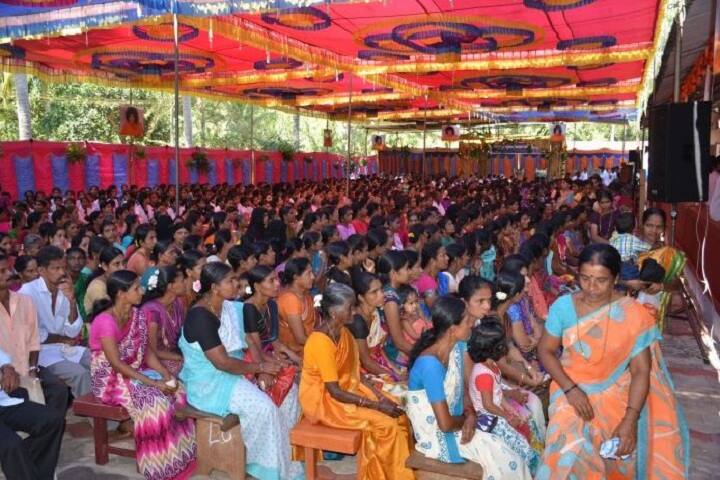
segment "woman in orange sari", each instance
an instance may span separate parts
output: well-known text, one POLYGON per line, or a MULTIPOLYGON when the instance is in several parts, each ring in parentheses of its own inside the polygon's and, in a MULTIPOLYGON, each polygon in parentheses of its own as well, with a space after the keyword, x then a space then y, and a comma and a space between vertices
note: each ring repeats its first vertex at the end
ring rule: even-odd
POLYGON ((346 285, 334 282, 324 290, 320 308, 322 316, 326 321, 320 328, 309 336, 305 345, 299 397, 303 412, 312 422, 338 428, 362 430, 362 441, 358 456, 358 479, 377 480, 411 480, 415 478, 412 471, 404 466, 409 454, 409 431, 407 419, 397 404, 381 393, 361 377, 358 350, 350 332, 345 326, 352 321, 352 308, 355 302, 355 293, 346 285))
POLYGON ((538 351, 541 361, 552 377, 549 417, 543 461, 535 480, 578 478, 586 480, 601 479, 676 479, 687 478, 689 462, 689 437, 681 407, 677 404, 672 384, 659 348, 660 335, 652 315, 640 304, 631 298, 622 296, 613 289, 619 273, 621 261, 619 253, 609 244, 594 244, 585 248, 579 258, 579 283, 582 290, 575 294, 562 296, 551 306, 538 351), (559 358, 555 354, 562 345, 563 355, 559 358))

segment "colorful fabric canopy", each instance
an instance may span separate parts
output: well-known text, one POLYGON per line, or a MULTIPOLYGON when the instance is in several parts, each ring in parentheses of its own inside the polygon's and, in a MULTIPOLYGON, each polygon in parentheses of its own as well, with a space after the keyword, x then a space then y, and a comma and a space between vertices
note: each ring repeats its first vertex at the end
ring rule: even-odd
MULTIPOLYGON (((413 121, 520 121, 587 120, 618 121, 633 118, 637 109, 645 106, 671 25, 682 2, 662 0, 392 0, 273 8, 260 13, 240 13, 240 3, 188 0, 179 3, 180 89, 188 94, 249 102, 271 107, 345 119, 350 111, 354 120, 413 121)), ((169 0, 97 4, 94 0, 0 0, 0 13, 38 9, 44 20, 57 5, 78 3, 76 9, 125 8, 117 17, 121 25, 86 30, 82 33, 54 38, 24 39, 0 45, 0 66, 7 71, 26 71, 54 81, 77 80, 129 87, 172 89, 174 68, 172 16, 167 15, 169 0)), ((0 20, 0 32, 15 18, 16 26, 30 14, 0 20)), ((72 9, 60 8, 58 22, 72 9)))

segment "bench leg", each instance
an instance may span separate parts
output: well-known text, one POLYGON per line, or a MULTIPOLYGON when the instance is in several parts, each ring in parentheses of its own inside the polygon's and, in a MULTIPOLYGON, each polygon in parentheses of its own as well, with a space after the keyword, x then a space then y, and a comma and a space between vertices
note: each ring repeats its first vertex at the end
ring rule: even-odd
POLYGON ((96 465, 103 465, 107 464, 109 459, 108 444, 107 420, 103 418, 93 417, 93 431, 94 439, 95 461, 96 465))
POLYGON ((306 480, 317 480, 317 463, 319 455, 319 451, 315 449, 308 447, 304 447, 305 457, 305 466, 306 480))

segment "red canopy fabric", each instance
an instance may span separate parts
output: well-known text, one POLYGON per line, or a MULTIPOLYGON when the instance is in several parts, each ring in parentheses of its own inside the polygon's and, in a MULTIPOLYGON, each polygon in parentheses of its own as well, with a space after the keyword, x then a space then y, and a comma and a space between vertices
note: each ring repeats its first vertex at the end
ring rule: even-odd
MULTIPOLYGON (((677 6, 669 0, 386 0, 379 2, 334 4, 287 8, 256 14, 237 14, 215 17, 180 16, 180 83, 183 93, 240 100, 277 108, 346 118, 352 95, 354 119, 454 121, 467 118, 529 120, 540 118, 585 119, 622 119, 632 116, 652 88, 653 66, 649 60, 660 54, 677 6)), ((160 15, 132 24, 91 30, 72 36, 17 41, 0 45, 0 68, 7 71, 27 71, 58 82, 69 79, 140 88, 172 89, 174 68, 172 18, 160 15)))

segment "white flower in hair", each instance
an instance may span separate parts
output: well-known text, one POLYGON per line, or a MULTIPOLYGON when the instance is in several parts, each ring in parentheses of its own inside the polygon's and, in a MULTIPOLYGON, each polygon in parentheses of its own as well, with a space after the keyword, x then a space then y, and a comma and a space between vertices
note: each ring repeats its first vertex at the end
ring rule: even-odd
POLYGON ((496 299, 500 301, 503 301, 507 299, 507 295, 505 292, 497 291, 495 295, 496 299))
POLYGON ((147 287, 148 291, 150 291, 154 290, 157 286, 159 278, 159 271, 156 271, 155 273, 150 276, 147 283, 147 287))
POLYGON ((320 294, 318 294, 313 297, 314 308, 320 308, 322 299, 324 297, 320 294))
POLYGON ((193 282, 192 287, 192 288, 195 293, 199 293, 201 289, 201 282, 198 280, 197 280, 193 282))
POLYGON ((245 287, 245 293, 248 295, 252 295, 253 292, 251 287, 249 285, 245 287))

